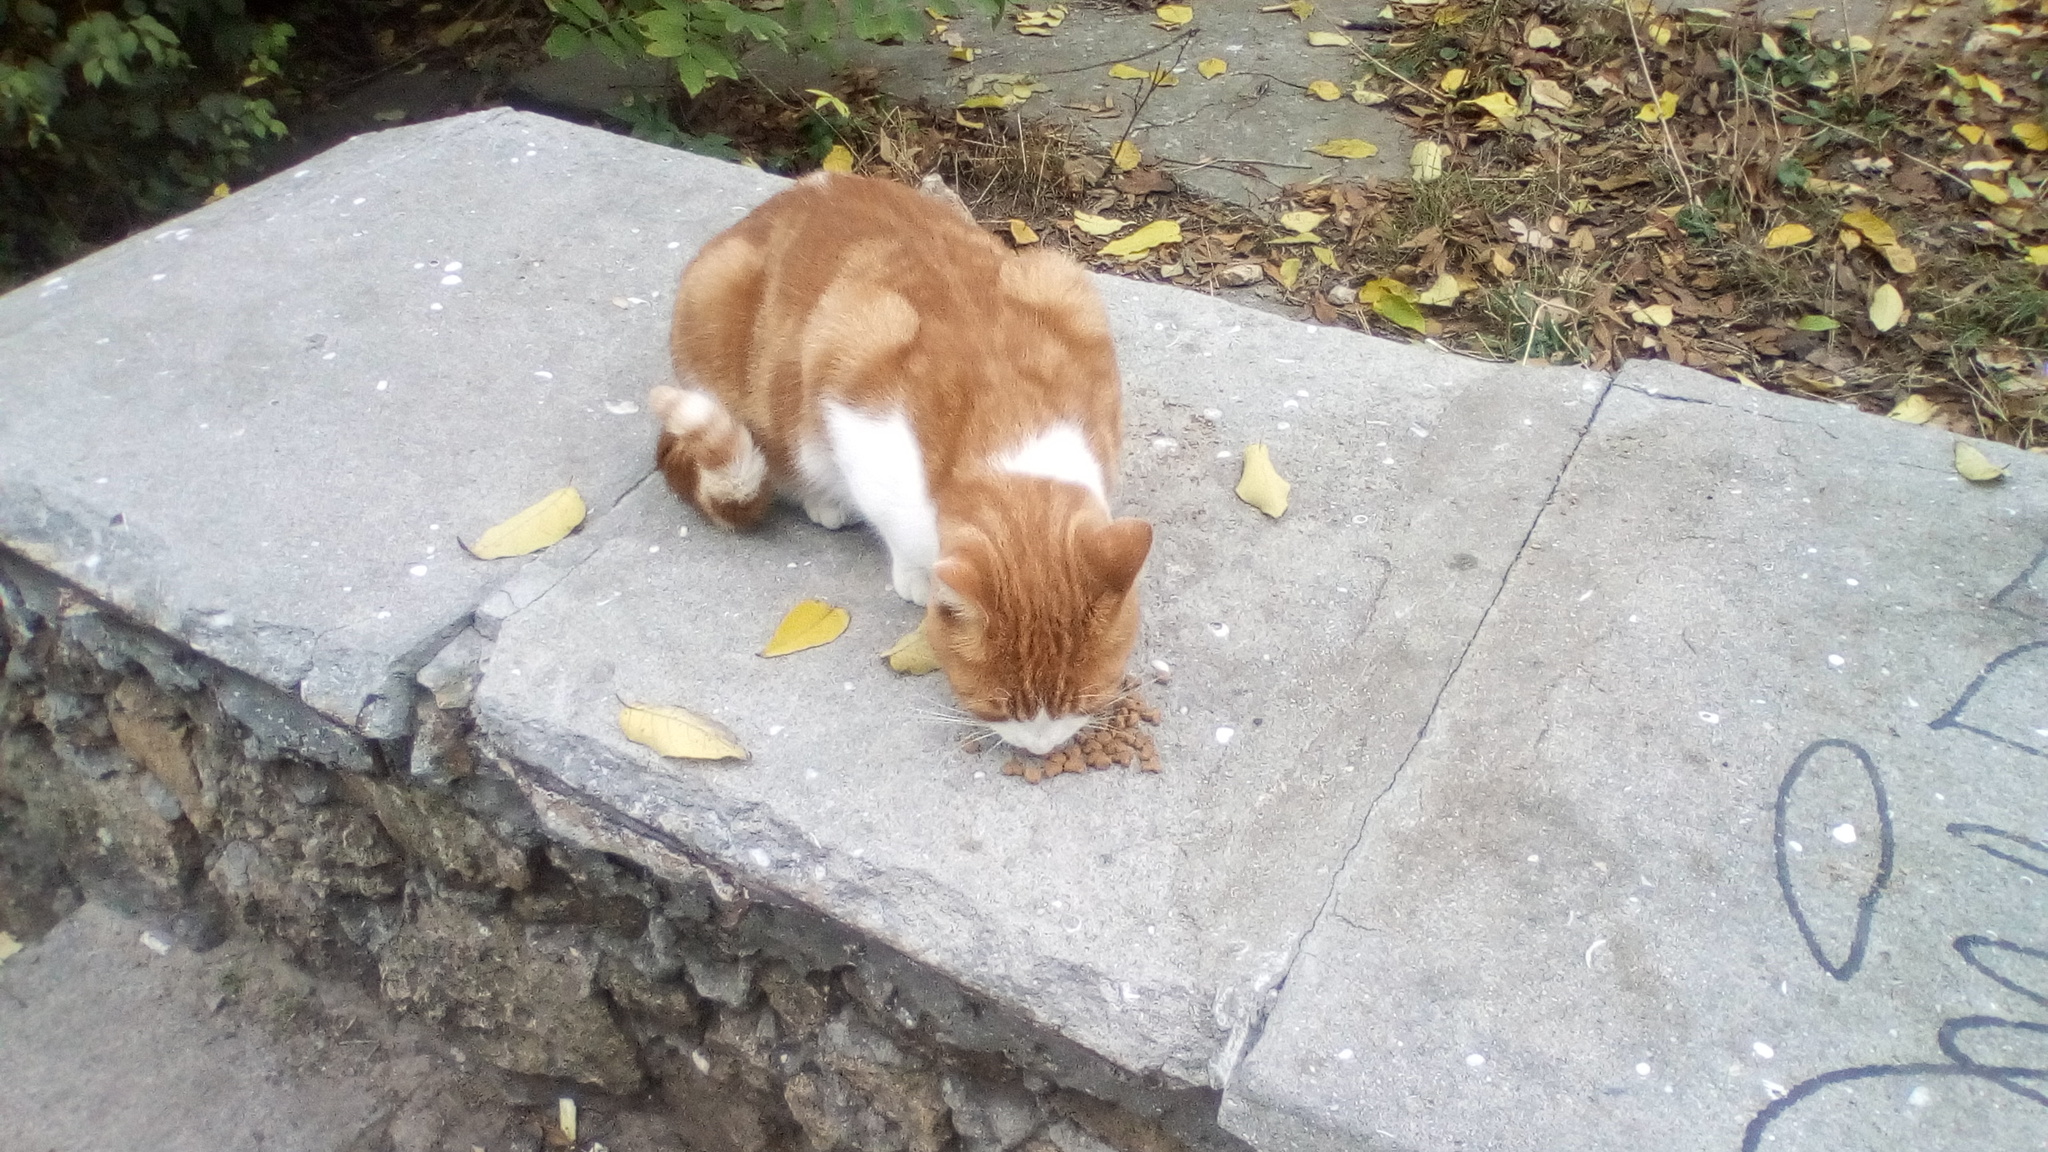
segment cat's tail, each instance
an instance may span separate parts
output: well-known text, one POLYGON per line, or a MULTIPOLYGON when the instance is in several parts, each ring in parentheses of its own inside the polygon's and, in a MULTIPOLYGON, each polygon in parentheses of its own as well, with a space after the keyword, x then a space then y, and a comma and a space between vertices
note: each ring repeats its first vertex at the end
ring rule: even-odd
POLYGON ((750 528, 763 517, 774 495, 768 482, 768 462, 748 431, 715 397, 704 391, 664 385, 653 388, 648 397, 649 409, 662 423, 657 449, 657 462, 672 490, 715 522, 727 528, 750 528))

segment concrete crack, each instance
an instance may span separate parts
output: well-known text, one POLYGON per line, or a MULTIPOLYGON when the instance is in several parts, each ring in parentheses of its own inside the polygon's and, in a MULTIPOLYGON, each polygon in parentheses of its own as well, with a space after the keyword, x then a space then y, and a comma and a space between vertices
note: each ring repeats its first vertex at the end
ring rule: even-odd
MULTIPOLYGON (((1288 984, 1305 944, 1328 914, 1355 928, 1358 924, 1335 912, 1339 886, 1370 828, 1372 817, 1380 802, 1394 790, 1429 731, 1450 685, 1455 681, 1478 637, 1482 634, 1499 599, 1531 545, 1531 540, 1556 498, 1562 482, 1612 389, 1619 386, 1610 378, 1554 476, 1551 485, 1476 623, 1466 638, 1448 674, 1442 680, 1412 744, 1383 787, 1368 803, 1356 834, 1333 871, 1324 896, 1306 929, 1295 939, 1278 980, 1268 989, 1247 1028, 1247 1033, 1230 1072, 1251 1055, 1262 1038, 1268 1014, 1288 984)), ((1676 399, 1691 403, 1710 404, 1714 402, 1680 397, 1655 396, 1660 399, 1676 399)))

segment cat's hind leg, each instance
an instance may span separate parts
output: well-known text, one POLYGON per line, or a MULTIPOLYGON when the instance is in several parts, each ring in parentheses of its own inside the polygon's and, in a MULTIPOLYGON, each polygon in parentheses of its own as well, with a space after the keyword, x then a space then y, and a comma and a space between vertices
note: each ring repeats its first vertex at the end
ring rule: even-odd
POLYGON ((729 528, 748 528, 760 521, 774 496, 768 481, 768 462, 748 431, 713 395, 703 391, 663 385, 649 393, 649 409, 663 424, 657 447, 657 463, 672 489, 716 523, 729 528))

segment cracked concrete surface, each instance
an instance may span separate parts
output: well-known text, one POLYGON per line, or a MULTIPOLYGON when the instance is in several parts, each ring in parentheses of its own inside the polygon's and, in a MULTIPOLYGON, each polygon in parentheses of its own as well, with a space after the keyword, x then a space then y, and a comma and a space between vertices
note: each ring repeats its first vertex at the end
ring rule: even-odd
MULTIPOLYGON (((1983 691, 1962 688, 2031 628, 2024 572, 2044 546, 2040 461, 2021 457, 2001 487, 1964 487, 1936 434, 1643 364, 1619 376, 1493 364, 1280 319, 1175 289, 1101 277, 1127 384, 1124 508, 1156 522, 1140 657, 1174 669, 1144 693, 1162 710, 1160 776, 1104 772, 1030 788, 957 747, 943 683, 895 678, 872 655, 914 624, 866 533, 827 533, 786 514, 748 537, 711 530, 648 475, 653 426, 630 402, 663 377, 667 287, 699 244, 779 186, 771 177, 526 115, 497 111, 370 136, 0 299, 0 343, 26 400, 0 416, 0 542, 340 722, 276 716, 279 740, 337 737, 370 765, 364 709, 470 619, 480 729, 528 771, 528 794, 558 836, 663 868, 713 867, 760 898, 809 905, 1132 1072, 1170 1084, 1227 1086, 1224 1120, 1263 1149, 1494 1143, 1527 1124, 1529 1147, 1735 1147, 1767 1075, 1814 1078, 1865 1061, 1920 1061, 1939 1014, 1813 982, 1757 834, 1785 765, 1817 738, 1865 740, 1881 763, 1949 774, 1957 820, 2020 830, 2048 826, 2032 797, 2008 795, 2020 752, 1974 733, 2026 734, 2040 667, 2015 657, 1983 691), (685 705, 724 719, 756 755, 745 767, 679 764, 624 741, 613 719, 619 695, 685 705), (585 529, 531 561, 474 562, 456 541, 571 479, 596 511, 585 529), (854 627, 836 644, 772 663, 752 655, 786 608, 810 595, 850 607, 854 627), (1240 452, 1261 440, 1296 487, 1288 516, 1272 522, 1232 498, 1240 452), (319 692, 304 636, 349 637, 341 689, 319 692), (1785 1053, 1781 1065, 1725 1067, 1738 1024, 1785 1053), (1833 599, 1785 573, 1814 565, 1794 546, 1828 550, 1833 599), (223 288, 214 282, 251 251, 282 254, 223 288), (1950 706, 1969 726, 1892 732, 1950 706), (1575 872, 1523 872, 1564 852, 1575 872)), ((1945 949, 1954 916, 1927 894, 1896 893, 1876 922, 1901 942, 1877 961, 1943 1004, 1996 1009, 1945 949)), ((2023 940, 2042 926, 1972 846, 1946 847, 1929 788, 1899 834, 1943 882, 1981 885, 1970 914, 2023 940)), ((1857 803, 1831 767, 1798 794, 1801 820, 1857 803)), ((1831 941, 1833 903, 1804 904, 1831 941)))

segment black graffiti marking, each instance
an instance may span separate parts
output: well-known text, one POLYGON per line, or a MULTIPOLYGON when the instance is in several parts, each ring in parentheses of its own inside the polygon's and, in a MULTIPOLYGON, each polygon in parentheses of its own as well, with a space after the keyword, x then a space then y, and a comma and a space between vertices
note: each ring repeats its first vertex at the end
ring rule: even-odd
POLYGON ((1825 739, 1813 742, 1798 756, 1781 782, 1774 810, 1774 849, 1777 878, 1785 904, 1808 949, 1821 968, 1838 981, 1847 981, 1858 971, 1865 956, 1876 905, 1891 876, 1895 852, 1894 831, 1886 792, 1876 765, 1867 752, 1849 740, 1825 739), (1875 876, 1859 902, 1857 917, 1849 952, 1839 967, 1827 957, 1804 913, 1792 886, 1787 848, 1787 810, 1792 789, 1816 754, 1828 748, 1842 748, 1855 756, 1868 779, 1875 802, 1879 825, 1880 860, 1875 876))
MULTIPOLYGON (((1811 1078, 1793 1087, 1784 1098, 1776 1100, 1756 1114, 1746 1128, 1741 1148, 1742 1152, 1757 1152, 1771 1123, 1798 1102, 1830 1085, 1891 1077, 1917 1080, 1940 1077, 1980 1079, 2012 1090, 2009 1080, 2028 1080, 2048 1082, 2048 1070, 1995 1067, 1970 1064, 1930 1064, 1877 1065, 1840 1069, 1811 1078)), ((2028 1098, 2039 1098, 2032 1089, 2020 1090, 2028 1098)))
POLYGON ((1994 1067, 1980 1064, 1961 1049, 1955 1038, 1961 1032, 1994 1028, 2015 1030, 2048 1037, 2048 1024, 2011 1020, 1987 1016, 1972 1016, 1946 1020, 1937 1034, 1937 1043, 1944 1055, 1959 1066, 1982 1070, 1985 1076, 2013 1093, 2048 1107, 2048 1095, 2036 1089, 2012 1082, 2013 1074, 2032 1071, 2041 1076, 2043 1070, 2008 1067, 1994 1067))
POLYGON ((2048 962, 2048 952, 2006 941, 2002 941, 1979 935, 1968 935, 1956 939, 1952 945, 1968 966, 2007 989, 2028 998, 2044 1007, 2048 1007, 2048 996, 2007 977, 1986 964, 1977 954, 1981 948, 2006 952, 2048 962))
POLYGON ((1977 693, 1994 673, 2006 662, 2033 650, 2048 648, 2048 639, 2018 646, 1994 658, 1979 674, 1945 713, 1929 724, 1930 729, 1959 728, 1988 738, 2032 755, 2048 757, 2048 749, 2038 748, 2009 738, 2000 734, 1962 722, 1960 717, 1977 693))
POLYGON ((2037 571, 2048 575, 2048 547, 2044 547, 2030 565, 1992 599, 1992 605, 2048 624, 2048 599, 2033 587, 2033 577, 2037 571))
POLYGON ((1946 826, 1949 833, 1994 857, 2040 875, 2048 876, 2048 867, 2016 856, 1987 844, 1970 842, 1967 838, 1969 834, 1980 834, 2005 840, 2041 854, 2042 861, 2048 861, 2048 845, 2018 834, 1987 825, 1961 822, 1946 826))

